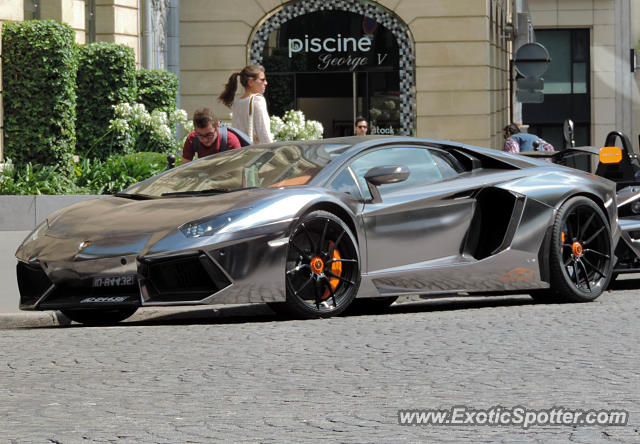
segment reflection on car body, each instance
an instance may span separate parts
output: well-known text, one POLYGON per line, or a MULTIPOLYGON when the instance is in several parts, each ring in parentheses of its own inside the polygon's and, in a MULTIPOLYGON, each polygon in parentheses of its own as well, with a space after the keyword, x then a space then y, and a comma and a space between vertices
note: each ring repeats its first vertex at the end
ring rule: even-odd
POLYGON ((525 291, 538 300, 594 300, 611 280, 613 248, 618 239, 615 186, 611 181, 535 159, 457 143, 407 137, 368 136, 257 145, 205 157, 136 184, 113 197, 78 203, 50 215, 23 243, 16 253, 22 310, 60 309, 74 320, 87 323, 107 323, 125 319, 141 306, 258 302, 297 317, 325 317, 340 314, 349 308, 382 309, 402 294, 430 295, 525 291))

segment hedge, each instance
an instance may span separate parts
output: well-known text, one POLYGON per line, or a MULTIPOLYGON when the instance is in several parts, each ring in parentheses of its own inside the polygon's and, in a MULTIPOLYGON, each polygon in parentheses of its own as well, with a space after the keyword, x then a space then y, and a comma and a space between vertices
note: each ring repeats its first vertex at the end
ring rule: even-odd
POLYGON ((175 110, 177 104, 178 82, 178 77, 174 74, 163 70, 155 69, 151 70, 142 68, 136 72, 138 93, 137 103, 143 103, 148 111, 151 112, 155 109, 169 113, 175 110))
POLYGON ((29 161, 44 165, 68 165, 75 148, 76 91, 75 86, 77 66, 75 32, 70 26, 50 20, 4 23, 2 33, 2 70, 4 113, 4 157, 11 159, 16 166, 24 165, 29 161))
POLYGON ((104 160, 84 158, 79 164, 74 164, 70 173, 63 173, 60 166, 49 166, 27 163, 25 167, 19 169, 10 164, 6 165, 3 172, 0 176, 0 195, 37 195, 60 194, 114 194, 135 183, 139 182, 164 171, 168 168, 167 155, 162 153, 144 152, 125 155, 113 155, 104 160))
POLYGON ((113 152, 118 152, 121 148, 102 139, 107 133, 109 122, 114 116, 113 105, 123 102, 133 103, 136 98, 136 68, 134 51, 125 45, 103 42, 81 46, 79 52, 79 62, 77 80, 77 97, 78 95, 76 128, 77 140, 77 153, 84 157, 93 157, 105 159, 113 152))

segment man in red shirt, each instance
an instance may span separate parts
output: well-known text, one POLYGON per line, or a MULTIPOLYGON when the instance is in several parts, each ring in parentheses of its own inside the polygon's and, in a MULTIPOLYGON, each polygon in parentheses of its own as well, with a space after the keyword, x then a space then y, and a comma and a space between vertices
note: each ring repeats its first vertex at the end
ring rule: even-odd
POLYGON ((220 136, 220 122, 209 108, 203 108, 195 111, 193 119, 194 129, 187 137, 184 144, 182 154, 182 164, 191 161, 197 153, 198 158, 200 158, 226 150, 240 148, 241 144, 237 136, 230 131, 226 131, 226 147, 221 147, 224 138, 220 136))

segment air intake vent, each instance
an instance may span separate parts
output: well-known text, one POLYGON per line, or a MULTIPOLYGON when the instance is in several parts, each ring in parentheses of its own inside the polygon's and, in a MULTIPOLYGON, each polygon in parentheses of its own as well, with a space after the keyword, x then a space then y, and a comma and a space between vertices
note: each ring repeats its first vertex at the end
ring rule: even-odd
POLYGON ((46 274, 39 265, 32 265, 21 262, 17 263, 17 278, 20 295, 20 307, 23 308, 33 307, 40 297, 52 286, 52 282, 48 278, 46 274))
POLYGON ((141 264, 139 271, 144 278, 143 285, 147 288, 148 302, 169 302, 200 301, 228 286, 230 282, 213 261, 206 254, 200 254, 185 257, 146 261, 141 264))

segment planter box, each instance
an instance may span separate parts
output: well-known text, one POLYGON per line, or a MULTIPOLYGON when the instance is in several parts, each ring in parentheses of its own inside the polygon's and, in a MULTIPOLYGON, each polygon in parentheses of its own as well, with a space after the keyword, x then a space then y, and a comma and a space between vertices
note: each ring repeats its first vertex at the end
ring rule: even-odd
POLYGON ((102 195, 49 195, 27 196, 2 195, 0 198, 0 231, 28 231, 32 230, 51 213, 59 209, 80 201, 91 199, 109 197, 102 195))

